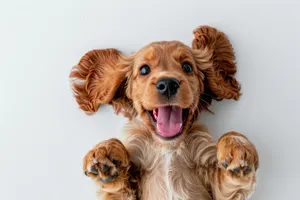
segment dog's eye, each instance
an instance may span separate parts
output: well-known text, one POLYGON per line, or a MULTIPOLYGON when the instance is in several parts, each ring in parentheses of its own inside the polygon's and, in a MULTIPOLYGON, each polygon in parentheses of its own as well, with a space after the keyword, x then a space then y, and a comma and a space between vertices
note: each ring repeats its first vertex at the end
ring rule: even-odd
POLYGON ((147 65, 143 65, 140 69, 140 75, 144 76, 150 73, 150 71, 151 71, 149 66, 147 65))
POLYGON ((193 72, 193 69, 190 63, 186 62, 184 62, 182 66, 184 72, 189 73, 193 72))

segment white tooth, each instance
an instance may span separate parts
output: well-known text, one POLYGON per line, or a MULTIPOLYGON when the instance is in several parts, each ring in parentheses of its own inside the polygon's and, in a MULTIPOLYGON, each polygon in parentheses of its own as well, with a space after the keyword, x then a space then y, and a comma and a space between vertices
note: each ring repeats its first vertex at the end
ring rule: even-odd
POLYGON ((154 109, 153 112, 154 119, 157 121, 158 119, 158 109, 154 109))
POLYGON ((156 120, 158 116, 158 114, 157 109, 155 109, 153 110, 153 114, 155 118, 156 120))

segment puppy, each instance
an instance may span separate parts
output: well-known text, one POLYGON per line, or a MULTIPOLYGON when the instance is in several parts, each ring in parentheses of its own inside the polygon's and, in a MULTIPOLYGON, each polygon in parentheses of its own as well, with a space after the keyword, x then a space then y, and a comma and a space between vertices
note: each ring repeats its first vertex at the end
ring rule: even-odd
POLYGON ((115 49, 94 50, 85 54, 71 72, 70 77, 74 79, 72 84, 76 100, 80 108, 88 114, 92 114, 96 112, 101 104, 111 104, 117 113, 121 113, 130 120, 125 127, 125 137, 123 143, 116 139, 107 140, 96 145, 85 157, 83 167, 86 174, 98 183, 103 199, 152 199, 167 200, 177 199, 226 200, 245 200, 253 193, 256 181, 256 173, 259 163, 258 154, 253 144, 242 134, 235 132, 230 132, 224 135, 216 143, 205 128, 198 123, 199 112, 207 110, 212 100, 232 99, 238 100, 240 96, 240 85, 234 77, 236 70, 233 49, 225 34, 212 27, 202 26, 194 30, 194 37, 191 48, 178 41, 153 42, 131 55, 127 56, 115 49))

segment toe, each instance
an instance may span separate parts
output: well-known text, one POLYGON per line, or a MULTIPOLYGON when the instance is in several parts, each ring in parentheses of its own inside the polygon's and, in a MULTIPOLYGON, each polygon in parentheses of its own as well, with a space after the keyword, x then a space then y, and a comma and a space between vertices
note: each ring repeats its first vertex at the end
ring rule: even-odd
POLYGON ((247 174, 251 172, 253 170, 249 167, 248 167, 244 170, 244 174, 247 174))
POLYGON ((100 174, 99 173, 95 165, 92 165, 90 169, 90 172, 96 175, 100 174))
POLYGON ((228 166, 229 165, 225 162, 223 162, 222 165, 226 170, 228 166))
POLYGON ((110 168, 107 164, 103 164, 101 168, 102 172, 107 172, 110 168))
POLYGON ((114 181, 119 175, 120 174, 116 173, 112 175, 107 178, 100 178, 100 181, 104 183, 108 183, 114 181))
POLYGON ((120 164, 120 161, 115 159, 113 159, 112 162, 117 168, 120 164))
POLYGON ((240 173, 240 168, 239 167, 237 168, 232 169, 233 172, 236 173, 240 173))

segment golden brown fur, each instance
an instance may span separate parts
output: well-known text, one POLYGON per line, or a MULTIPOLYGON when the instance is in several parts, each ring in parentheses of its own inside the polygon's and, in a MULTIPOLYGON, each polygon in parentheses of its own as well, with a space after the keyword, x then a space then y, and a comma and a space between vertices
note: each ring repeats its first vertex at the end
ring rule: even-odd
POLYGON ((199 125, 197 119, 201 111, 207 109, 212 100, 233 99, 238 100, 240 95, 240 87, 234 76, 236 72, 233 49, 225 34, 211 27, 203 26, 197 28, 194 32, 195 37, 191 48, 177 41, 151 43, 130 56, 126 56, 115 49, 94 50, 87 53, 73 69, 70 75, 74 79, 73 86, 76 99, 81 109, 90 114, 96 112, 101 104, 111 104, 117 113, 121 113, 131 120, 126 127, 126 136, 123 143, 115 139, 102 142, 93 148, 86 156, 84 162, 84 171, 98 183, 100 191, 104 199, 166 199, 241 200, 246 199, 252 194, 256 181, 256 170, 258 166, 258 155, 253 144, 244 136, 235 132, 228 133, 221 137, 218 143, 214 142, 206 129, 199 125), (151 116, 151 111, 163 106, 175 106, 187 112, 181 131, 174 139, 161 138, 151 116), (174 96, 168 99, 157 91, 157 82, 165 78, 172 78, 177 80, 180 87, 174 96), (145 64, 151 68, 148 75, 141 75, 140 70, 145 64), (192 73, 186 73, 182 67, 184 63, 188 63, 192 68, 192 73), (141 121, 137 120, 136 116, 140 117, 141 121))

